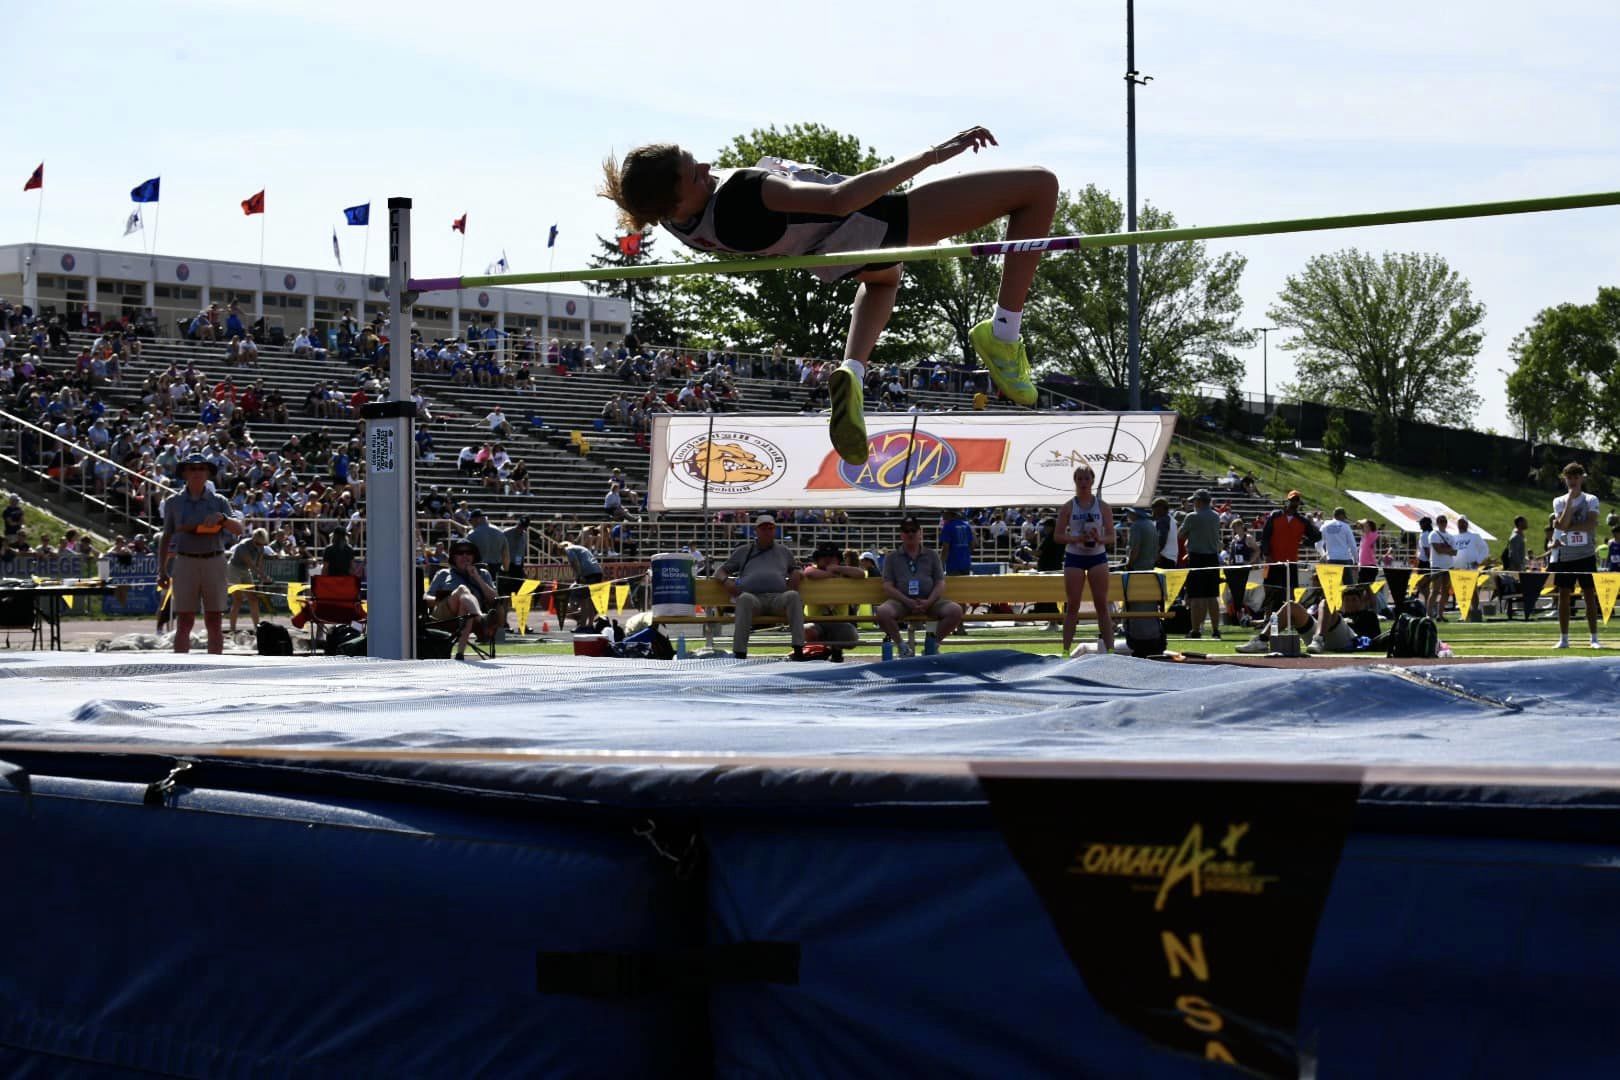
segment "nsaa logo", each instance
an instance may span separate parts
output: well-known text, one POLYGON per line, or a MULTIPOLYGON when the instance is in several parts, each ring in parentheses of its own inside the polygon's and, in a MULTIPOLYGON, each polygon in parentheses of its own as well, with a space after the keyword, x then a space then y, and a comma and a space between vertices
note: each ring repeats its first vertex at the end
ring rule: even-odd
POLYGON ((926 487, 957 476, 958 453, 951 444, 925 431, 891 430, 870 435, 868 439, 869 459, 859 466, 840 461, 839 475, 848 485, 863 490, 877 492, 897 491, 903 486, 910 488, 926 487))

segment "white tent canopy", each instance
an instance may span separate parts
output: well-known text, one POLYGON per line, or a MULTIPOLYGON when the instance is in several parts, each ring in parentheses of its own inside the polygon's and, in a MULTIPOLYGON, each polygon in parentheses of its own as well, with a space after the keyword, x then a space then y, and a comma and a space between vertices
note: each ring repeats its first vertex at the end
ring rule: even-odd
MULTIPOLYGON (((1445 514, 1453 529, 1460 514, 1448 505, 1437 500, 1354 490, 1347 490, 1347 494, 1369 507, 1372 512, 1406 532, 1413 533, 1420 531, 1419 520, 1424 517, 1434 518, 1445 514)), ((1471 530, 1487 540, 1496 540, 1495 536, 1484 529, 1474 519, 1469 518, 1471 530)))

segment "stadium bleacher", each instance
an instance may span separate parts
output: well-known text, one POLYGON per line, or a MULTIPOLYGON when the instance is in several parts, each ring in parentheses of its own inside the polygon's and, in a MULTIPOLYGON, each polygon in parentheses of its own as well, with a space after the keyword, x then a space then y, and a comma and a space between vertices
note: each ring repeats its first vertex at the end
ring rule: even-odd
MULTIPOLYGON (((600 421, 603 404, 616 394, 641 391, 607 371, 575 371, 565 377, 537 364, 531 389, 455 384, 448 373, 416 372, 412 379, 433 419, 426 426, 434 441, 435 459, 417 461, 418 498, 435 487, 454 505, 464 500, 503 525, 527 514, 539 525, 557 523, 570 534, 604 521, 603 498, 616 468, 634 493, 646 492, 649 455, 630 430, 600 421), (502 441, 513 458, 527 462, 532 489, 528 494, 493 492, 457 470, 457 453, 464 445, 480 446, 492 437, 484 418, 497 403, 507 414, 513 433, 502 441), (574 433, 584 433, 590 452, 579 454, 574 433)), ((145 339, 141 357, 124 365, 121 382, 98 387, 112 414, 125 407, 138 418, 142 381, 174 365, 195 364, 208 387, 228 376, 241 388, 255 380, 282 391, 289 411, 286 424, 259 418, 249 425, 256 446, 269 451, 304 433, 318 432, 336 444, 359 435, 361 420, 306 415, 304 397, 318 383, 336 383, 346 397, 354 390, 361 365, 330 355, 322 359, 294 356, 290 345, 262 343, 256 368, 235 367, 227 361, 223 345, 172 338, 145 339)), ((151 527, 151 519, 71 494, 71 486, 35 476, 34 492, 48 501, 63 501, 66 519, 102 531, 131 532, 151 527)), ((739 413, 796 414, 804 404, 805 390, 797 384, 739 373, 733 380, 739 413)), ((668 549, 682 542, 716 544, 712 525, 691 512, 661 515, 657 523, 641 520, 636 527, 644 543, 668 549)), ((885 511, 850 512, 847 525, 829 526, 823 535, 858 547, 889 540, 893 514, 885 511)), ((1198 487, 1215 487, 1212 479, 1167 463, 1158 488, 1177 507, 1198 487)), ((924 411, 972 408, 970 397, 961 393, 914 388, 910 398, 924 411)), ((1261 497, 1232 493, 1233 509, 1251 519, 1276 505, 1261 497)), ((78 332, 69 344, 69 359, 54 358, 51 366, 60 366, 89 345, 93 335, 78 332)), ((196 408, 174 414, 177 422, 196 422, 196 408)), ((814 542, 813 531, 801 527, 799 544, 814 542)), ((681 385, 684 379, 664 379, 659 390, 681 385)))

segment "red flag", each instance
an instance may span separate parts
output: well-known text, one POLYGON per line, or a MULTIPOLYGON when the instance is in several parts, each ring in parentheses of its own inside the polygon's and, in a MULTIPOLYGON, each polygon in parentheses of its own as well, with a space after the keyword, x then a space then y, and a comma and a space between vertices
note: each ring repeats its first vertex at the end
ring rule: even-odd
POLYGON ((640 253, 643 236, 640 232, 618 238, 618 245, 622 254, 628 257, 635 257, 640 253))
POLYGON ((452 229, 465 235, 466 230, 467 214, 465 213, 453 221, 452 225, 452 229))
POLYGON ((23 191, 28 191, 43 188, 43 163, 41 163, 33 172, 28 181, 26 182, 23 191))
POLYGON ((261 190, 260 192, 241 202, 242 209, 245 215, 265 213, 265 191, 261 190))

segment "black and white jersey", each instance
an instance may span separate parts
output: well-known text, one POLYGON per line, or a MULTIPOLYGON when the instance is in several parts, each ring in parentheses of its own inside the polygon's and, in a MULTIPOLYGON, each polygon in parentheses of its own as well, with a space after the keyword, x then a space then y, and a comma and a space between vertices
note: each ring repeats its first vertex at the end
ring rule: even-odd
MULTIPOLYGON (((796 255, 873 249, 895 241, 890 237, 892 218, 874 213, 883 200, 846 216, 772 211, 763 204, 762 187, 767 176, 777 175, 801 182, 837 183, 845 177, 774 158, 766 158, 755 168, 716 171, 717 185, 701 215, 684 222, 663 221, 661 225, 692 249, 718 251, 755 255, 796 255)), ((837 280, 853 272, 851 267, 816 267, 812 272, 825 281, 837 280)))

